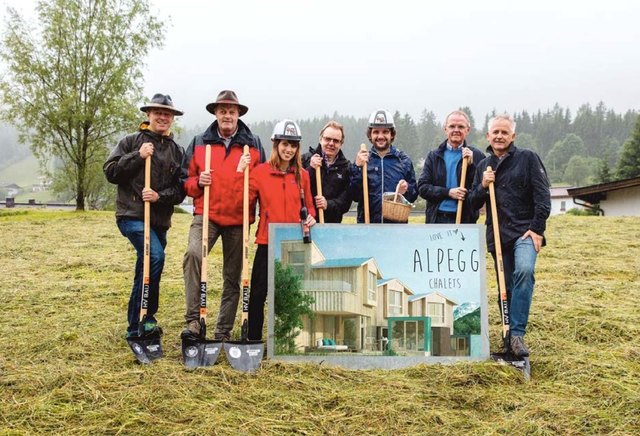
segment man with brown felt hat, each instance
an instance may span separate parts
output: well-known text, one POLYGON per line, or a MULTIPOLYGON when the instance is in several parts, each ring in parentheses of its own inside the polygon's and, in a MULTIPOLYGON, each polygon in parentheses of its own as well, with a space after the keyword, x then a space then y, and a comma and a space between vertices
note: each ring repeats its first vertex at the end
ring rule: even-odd
POLYGON ((147 317, 143 327, 144 334, 148 334, 159 330, 155 316, 158 307, 159 285, 165 260, 166 234, 171 225, 171 219, 175 205, 181 203, 185 196, 182 186, 181 168, 184 151, 182 147, 176 143, 170 130, 176 115, 183 115, 183 112, 175 108, 170 96, 158 93, 154 95, 150 102, 139 108, 146 113, 147 120, 141 123, 139 131, 123 138, 113 150, 104 165, 103 170, 108 181, 118 185, 116 207, 116 218, 118 227, 123 236, 127 237, 136 250, 137 258, 128 309, 128 320, 127 339, 136 336, 139 329, 139 314, 140 310, 143 274, 144 228, 144 201, 150 201, 150 269, 147 317), (151 157, 151 189, 145 189, 145 161, 146 157, 151 157))
MULTIPOLYGON (((194 216, 189 233, 188 245, 183 259, 186 305, 186 328, 182 333, 183 338, 200 335, 199 301, 202 254, 203 208, 209 207, 209 235, 208 248, 212 249, 218 238, 222 236, 223 252, 223 287, 219 314, 213 339, 224 340, 229 338, 234 324, 240 292, 240 281, 242 269, 243 239, 242 230, 242 173, 237 171, 245 144, 250 147, 250 169, 265 160, 261 142, 239 118, 248 112, 248 107, 240 103, 236 93, 230 90, 222 90, 215 101, 206 105, 206 110, 215 116, 215 121, 201 134, 195 136, 188 147, 183 164, 183 170, 188 174, 183 186, 186 194, 193 198, 194 216), (210 171, 205 171, 205 155, 206 143, 211 145, 210 171), (205 186, 210 186, 210 200, 208 205, 203 204, 205 186)), ((254 221, 254 213, 250 213, 250 222, 254 221)))

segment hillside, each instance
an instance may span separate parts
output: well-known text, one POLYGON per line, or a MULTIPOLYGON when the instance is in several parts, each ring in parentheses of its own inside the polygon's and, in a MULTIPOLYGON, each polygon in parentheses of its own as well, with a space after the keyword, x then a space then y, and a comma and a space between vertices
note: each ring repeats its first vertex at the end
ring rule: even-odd
MULTIPOLYGON (((532 350, 532 381, 525 385, 518 372, 491 362, 422 366, 392 371, 377 370, 353 371, 309 364, 287 364, 265 361, 257 376, 235 372, 222 357, 215 367, 187 372, 180 363, 180 334, 184 302, 181 264, 191 217, 184 214, 174 216, 162 285, 159 318, 165 330, 164 344, 166 357, 150 367, 138 366, 123 338, 134 254, 127 240, 119 234, 111 212, 0 211, 0 269, 3 273, 0 301, 0 434, 66 433, 99 434, 425 434, 636 434, 640 424, 640 325, 640 219, 632 218, 554 216, 548 223, 548 244, 540 257, 528 342, 532 350)), ((210 255, 210 308, 215 316, 220 295, 220 243, 210 255)), ((488 271, 491 343, 496 348, 499 335, 494 274, 488 271)))

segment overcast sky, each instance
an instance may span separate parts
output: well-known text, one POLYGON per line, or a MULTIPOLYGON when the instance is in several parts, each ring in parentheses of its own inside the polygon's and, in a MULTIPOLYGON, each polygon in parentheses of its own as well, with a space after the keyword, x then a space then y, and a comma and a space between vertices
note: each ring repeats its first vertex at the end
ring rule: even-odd
MULTIPOLYGON (((208 124, 213 117, 204 110, 221 89, 233 89, 250 110, 244 118, 247 122, 287 118, 300 119, 337 112, 363 118, 378 107, 410 114, 417 122, 423 109, 432 110, 441 122, 446 113, 461 106, 469 106, 478 121, 489 111, 545 110, 557 103, 574 111, 581 104, 602 102, 618 111, 640 108, 640 2, 618 0, 569 2, 540 0, 525 2, 489 0, 448 2, 371 0, 273 1, 150 0, 155 14, 168 22, 164 49, 153 50, 147 58, 145 93, 149 98, 155 92, 169 93, 178 107, 186 112, 180 125, 208 124)), ((2 0, 2 15, 8 3, 25 12, 33 2, 2 0)))

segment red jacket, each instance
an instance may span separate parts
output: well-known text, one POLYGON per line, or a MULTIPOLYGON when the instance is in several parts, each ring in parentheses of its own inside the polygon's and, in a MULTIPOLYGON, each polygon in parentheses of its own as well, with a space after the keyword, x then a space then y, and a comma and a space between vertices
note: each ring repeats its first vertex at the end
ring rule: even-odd
MULTIPOLYGON (((211 143, 211 170, 212 182, 210 186, 209 219, 218 225, 223 226, 242 225, 242 212, 243 202, 242 195, 243 173, 236 171, 245 144, 250 145, 251 162, 250 171, 260 164, 261 155, 259 146, 254 144, 254 140, 247 128, 239 123, 239 132, 234 137, 228 151, 217 134, 217 121, 208 128, 204 136, 198 136, 193 139, 187 150, 185 162, 188 167, 188 177, 184 183, 184 188, 187 195, 193 198, 194 208, 194 215, 202 215, 204 189, 198 185, 199 174, 205 170, 205 143, 211 143)), ((255 209, 251 208, 249 215, 251 223, 255 222, 255 209)))
MULTIPOLYGON (((260 219, 256 235, 256 244, 268 244, 268 224, 273 223, 300 223, 301 198, 300 189, 296 182, 295 173, 291 170, 285 174, 280 171, 273 169, 269 162, 260 165, 254 170, 250 172, 250 204, 255 205, 255 200, 259 200, 260 219)), ((309 214, 316 216, 310 185, 310 179, 306 170, 300 169, 302 187, 304 191, 305 203, 309 214)))

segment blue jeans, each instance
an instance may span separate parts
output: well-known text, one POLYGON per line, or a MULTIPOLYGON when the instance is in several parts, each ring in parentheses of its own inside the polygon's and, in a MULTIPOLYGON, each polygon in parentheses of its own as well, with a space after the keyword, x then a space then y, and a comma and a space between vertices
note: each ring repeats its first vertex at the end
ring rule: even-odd
MULTIPOLYGON (((503 264, 507 289, 507 296, 509 304, 510 326, 510 332, 511 336, 524 336, 526 329, 531 304, 534 290, 535 278, 534 274, 537 255, 531 238, 522 239, 518 238, 515 242, 502 246, 503 264)), ((496 252, 491 252, 495 263, 496 261, 496 252)))
MULTIPOLYGON (((127 332, 137 332, 138 328, 141 302, 143 279, 144 222, 140 220, 123 218, 117 220, 118 228, 123 236, 127 237, 135 249, 137 254, 133 284, 128 306, 128 327, 127 332)), ((166 236, 167 231, 150 228, 150 269, 149 292, 147 315, 148 321, 155 321, 155 315, 158 309, 159 291, 160 280, 164 265, 165 257, 165 249, 167 242, 166 236)))

